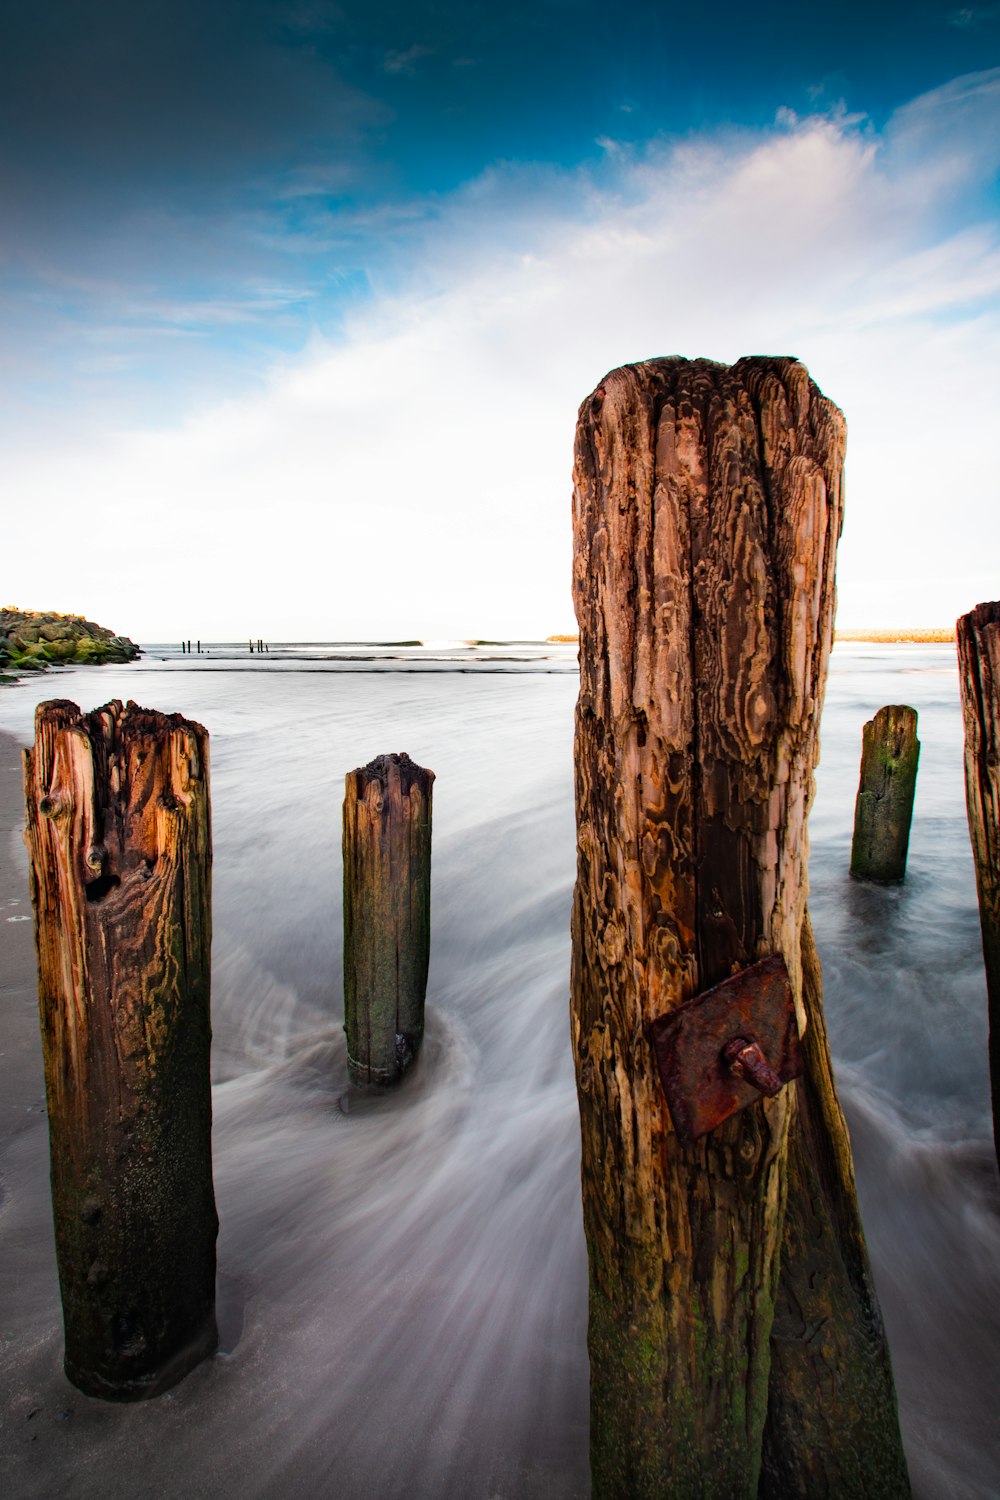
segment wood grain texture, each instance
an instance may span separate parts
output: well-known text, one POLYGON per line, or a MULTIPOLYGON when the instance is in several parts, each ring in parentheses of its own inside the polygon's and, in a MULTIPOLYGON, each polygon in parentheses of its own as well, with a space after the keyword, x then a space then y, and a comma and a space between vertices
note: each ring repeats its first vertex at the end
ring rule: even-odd
POLYGON ((905 874, 920 747, 917 735, 917 712, 907 705, 885 705, 864 725, 850 869, 855 878, 891 883, 903 880, 905 874))
POLYGON ((807 1061, 804 1076, 793 1085, 797 1105, 789 1139, 787 1202, 782 1235, 781 1265, 772 1334, 768 1416, 759 1497, 768 1500, 907 1500, 910 1491, 888 1346, 859 1213, 849 1135, 836 1093, 823 1011, 821 968, 807 911, 802 932, 803 998, 809 1023, 802 1041, 807 1061))
POLYGON ((989 1008, 989 1055, 995 1143, 1000 1164, 1000 600, 981 604, 958 620, 957 631, 960 683, 964 723, 964 757, 967 812, 975 865, 989 1008))
POLYGON ((592 1473, 596 1496, 752 1496, 757 1492, 768 1399, 771 1329, 779 1270, 792 1093, 753 1106, 690 1147, 677 1140, 656 1077, 645 1029, 655 1017, 770 952, 784 955, 804 1033, 802 941, 807 890, 806 820, 818 750, 817 728, 833 631, 835 554, 842 521, 843 418, 793 359, 752 358, 730 367, 672 357, 613 371, 579 410, 574 473, 574 599, 580 633, 581 683, 576 722, 578 869, 573 918, 572 1024, 583 1141, 583 1197, 591 1276, 592 1473))
POLYGON ((347 775, 343 815, 345 1027, 350 1075, 354 1084, 384 1087, 398 1083, 418 1053, 423 1038, 426 989, 430 948, 430 875, 433 772, 421 767, 403 753, 384 755, 347 775))
POLYGON ((38 962, 39 1000, 49 1119, 53 1207, 64 1317, 66 1374, 82 1391, 115 1400, 141 1399, 166 1389, 215 1346, 214 1290, 217 1223, 211 1172, 210 1018, 211 856, 207 733, 197 724, 114 701, 87 715, 71 702, 54 700, 37 707, 34 748, 25 753, 26 830, 38 962))

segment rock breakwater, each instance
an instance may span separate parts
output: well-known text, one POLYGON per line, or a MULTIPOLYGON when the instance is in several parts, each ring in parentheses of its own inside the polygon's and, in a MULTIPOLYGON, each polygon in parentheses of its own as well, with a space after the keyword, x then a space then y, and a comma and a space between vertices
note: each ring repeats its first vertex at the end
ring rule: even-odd
POLYGON ((23 610, 11 606, 0 608, 0 675, 42 670, 52 665, 123 663, 138 658, 141 649, 129 639, 78 615, 23 610))

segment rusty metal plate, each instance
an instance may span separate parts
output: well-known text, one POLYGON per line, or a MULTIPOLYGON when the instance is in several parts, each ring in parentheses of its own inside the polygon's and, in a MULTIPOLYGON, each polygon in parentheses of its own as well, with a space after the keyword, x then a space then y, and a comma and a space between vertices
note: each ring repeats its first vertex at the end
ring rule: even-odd
POLYGON ((803 1061, 793 1000, 786 964, 780 954, 758 962, 653 1021, 649 1029, 663 1087, 677 1133, 690 1142, 718 1126, 728 1117, 803 1073, 803 1061))

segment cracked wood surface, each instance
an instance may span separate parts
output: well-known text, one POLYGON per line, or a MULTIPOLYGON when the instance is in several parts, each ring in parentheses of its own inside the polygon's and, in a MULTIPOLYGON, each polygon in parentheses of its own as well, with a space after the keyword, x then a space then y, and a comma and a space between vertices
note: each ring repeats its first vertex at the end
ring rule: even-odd
POLYGON ((975 864, 989 1008, 989 1055, 995 1144, 1000 1164, 1000 600, 981 604, 957 621, 957 636, 964 725, 964 757, 967 812, 975 864))
POLYGON ((835 554, 842 521, 843 418, 793 359, 751 358, 732 367, 671 357, 613 371, 580 408, 574 474, 574 599, 580 634, 581 679, 575 744, 578 864, 573 921, 572 1025, 583 1141, 583 1199, 590 1263, 592 1471, 596 1496, 753 1496, 759 1484, 771 1365, 770 1338, 780 1265, 792 1090, 752 1106, 689 1147, 674 1135, 645 1030, 655 1017, 759 958, 781 952, 789 971, 800 1029, 806 1031, 802 952, 807 886, 806 820, 818 750, 817 729, 833 632, 835 554))
POLYGON ((87 715, 67 700, 39 704, 34 748, 25 752, 26 834, 38 964, 39 1001, 49 1123, 53 1207, 64 1318, 66 1374, 82 1391, 114 1400, 142 1399, 171 1385, 217 1344, 214 1310, 216 1218, 211 1167, 210 1017, 211 855, 207 732, 199 725, 115 701, 87 715))

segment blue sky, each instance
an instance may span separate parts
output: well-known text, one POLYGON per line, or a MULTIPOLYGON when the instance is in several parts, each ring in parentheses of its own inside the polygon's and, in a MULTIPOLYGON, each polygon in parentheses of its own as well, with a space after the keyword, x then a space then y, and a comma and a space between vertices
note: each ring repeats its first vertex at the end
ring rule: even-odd
POLYGON ((379 5, 172 0, 51 4, 4 7, 0 53, 0 485, 6 514, 6 602, 81 611, 139 638, 538 634, 570 628, 568 495, 575 408, 611 366, 656 354, 796 353, 849 417, 848 508, 839 575, 842 625, 941 624, 998 590, 1000 552, 994 453, 1000 346, 1000 5, 686 6, 559 0, 501 10, 450 1, 379 5))

